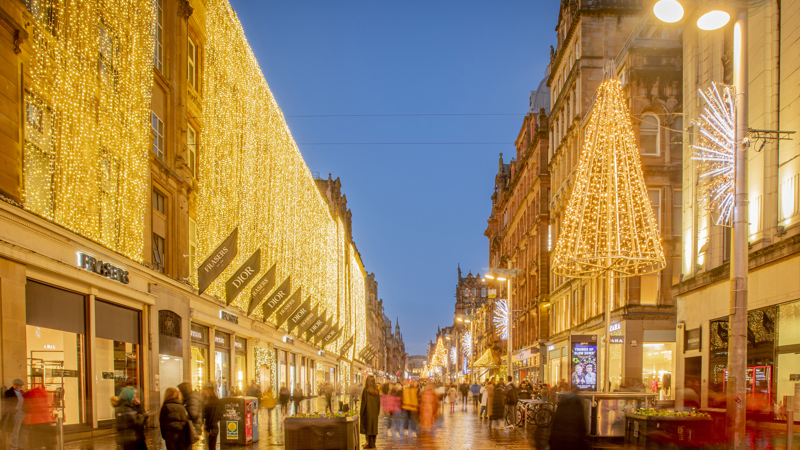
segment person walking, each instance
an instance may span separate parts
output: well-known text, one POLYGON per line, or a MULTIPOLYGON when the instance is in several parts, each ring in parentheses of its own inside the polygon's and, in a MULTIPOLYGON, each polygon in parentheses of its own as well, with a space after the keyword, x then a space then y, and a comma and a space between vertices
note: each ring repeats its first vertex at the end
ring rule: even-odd
POLYGON ((402 407, 406 414, 406 419, 405 426, 406 432, 409 437, 416 437, 417 435, 417 423, 416 423, 419 406, 418 390, 416 380, 412 380, 409 382, 407 381, 403 389, 403 398, 402 407))
POLYGON ((332 406, 333 387, 330 382, 326 382, 323 388, 323 393, 325 397, 326 401, 326 407, 329 412, 334 413, 332 406))
POLYGON ((558 403, 553 419, 549 440, 550 449, 564 449, 587 450, 589 447, 587 440, 587 427, 583 402, 577 394, 577 389, 572 389, 569 394, 563 397, 558 403))
POLYGON ((493 390, 490 396, 492 397, 490 411, 490 428, 493 428, 494 421, 498 421, 499 424, 497 428, 499 430, 505 428, 505 397, 502 384, 499 380, 494 387, 493 385, 493 390))
POLYGON ((277 403, 271 385, 268 385, 267 388, 262 395, 259 405, 267 409, 268 428, 271 428, 271 422, 273 411, 277 403))
POLYGON ((12 387, 5 391, 3 401, 3 415, 4 428, 10 435, 9 446, 10 450, 19 450, 24 449, 27 436, 27 427, 24 426, 25 415, 24 408, 24 393, 22 389, 24 382, 19 379, 14 379, 12 383, 12 387))
POLYGON ((462 403, 462 410, 466 412, 467 408, 468 399, 470 392, 470 386, 466 381, 462 381, 462 382, 459 386, 459 391, 461 395, 462 403))
POLYGON ((477 411, 478 413, 481 399, 481 386, 476 382, 478 381, 473 381, 470 387, 470 393, 472 398, 473 406, 476 413, 477 411))
POLYGON ((448 391, 447 394, 450 405, 450 413, 454 413, 455 411, 455 405, 457 400, 458 392, 456 388, 455 384, 453 384, 448 391))
POLYGON ((438 416, 439 408, 439 400, 432 383, 427 383, 421 395, 420 404, 420 424, 423 431, 430 431, 431 427, 438 416))
POLYGON ((31 450, 45 449, 49 450, 55 448, 57 440, 55 419, 53 415, 53 407, 49 400, 47 392, 42 384, 39 384, 24 394, 24 403, 26 412, 25 425, 28 429, 28 439, 25 448, 31 450))
POLYGON ((361 395, 361 389, 359 383, 354 383, 349 387, 350 407, 350 411, 354 411, 358 409, 358 405, 359 399, 361 395))
POLYGON ((285 416, 287 413, 289 400, 290 398, 290 393, 285 383, 281 383, 281 386, 279 392, 279 402, 281 406, 281 413, 285 416))
POLYGON ((171 387, 165 391, 164 400, 159 415, 159 420, 162 438, 164 439, 167 450, 189 450, 198 437, 195 432, 193 424, 190 420, 183 403, 183 399, 179 390, 171 387))
POLYGON ((360 417, 360 432, 366 436, 367 442, 364 449, 376 449, 376 440, 378 432, 378 421, 381 405, 380 397, 374 376, 370 375, 366 380, 364 389, 362 393, 361 402, 359 413, 360 417))
POLYGON ((295 389, 293 393, 292 398, 294 405, 294 413, 297 414, 301 412, 300 410, 301 402, 304 397, 303 392, 301 387, 301 383, 296 383, 295 389))
POLYGON ((148 417, 133 405, 135 396, 135 391, 124 387, 116 398, 116 404, 112 399, 112 406, 115 406, 115 425, 117 433, 116 441, 120 449, 125 450, 147 450, 144 432, 144 425, 148 417))
MULTIPOLYGON (((207 448, 210 450, 215 450, 219 433, 219 424, 223 414, 223 407, 216 393, 213 383, 210 382, 205 384, 203 391, 204 402, 203 409, 203 427, 206 433, 207 441, 207 448)), ((273 408, 274 406, 274 398, 273 400, 273 408)))
POLYGON ((390 436, 396 432, 398 438, 403 436, 403 429, 406 423, 406 416, 405 412, 402 408, 402 402, 403 390, 401 385, 398 383, 390 386, 389 399, 388 404, 389 408, 387 412, 390 414, 390 436))
POLYGON ((511 376, 508 376, 506 385, 504 391, 506 407, 506 413, 510 423, 508 428, 514 428, 517 422, 517 403, 519 399, 518 390, 511 376))
POLYGON ((488 383, 484 382, 483 386, 481 386, 480 393, 481 399, 479 416, 482 421, 487 414, 487 407, 489 399, 489 394, 488 383))
POLYGON ((203 399, 200 393, 192 389, 191 383, 187 382, 183 382, 178 385, 178 389, 183 397, 183 404, 198 436, 202 435, 203 425, 203 399))

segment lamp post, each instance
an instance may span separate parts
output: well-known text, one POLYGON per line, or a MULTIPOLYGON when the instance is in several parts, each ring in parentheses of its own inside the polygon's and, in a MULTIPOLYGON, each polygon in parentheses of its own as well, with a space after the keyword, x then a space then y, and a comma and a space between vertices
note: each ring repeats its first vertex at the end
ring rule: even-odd
POLYGON ((509 262, 509 268, 505 269, 499 268, 490 268, 485 277, 491 279, 495 279, 498 281, 507 281, 507 298, 508 320, 507 353, 507 376, 513 376, 512 357, 513 348, 512 344, 513 330, 512 324, 513 308, 511 286, 511 278, 517 276, 521 271, 518 269, 511 269, 511 263, 509 262))
POLYGON ((469 323, 470 327, 469 336, 469 363, 470 367, 469 378, 471 384, 473 380, 474 364, 474 325, 475 317, 470 314, 460 314, 456 316, 456 321, 463 323, 469 323))
MULTIPOLYGON (((727 394, 727 426, 733 449, 743 449, 747 447, 745 439, 746 397, 747 320, 748 302, 747 272, 748 268, 747 215, 747 195, 746 150, 748 146, 746 135, 748 130, 747 109, 747 45, 746 36, 748 10, 744 7, 738 9, 734 30, 733 72, 735 95, 735 146, 733 224, 733 244, 731 263, 731 296, 729 322, 727 394)), ((654 14, 661 20, 667 22, 678 22, 683 16, 683 8, 677 0, 661 0, 654 5, 654 14)), ((714 30, 723 27, 730 19, 730 14, 723 10, 711 8, 697 19, 697 26, 704 30, 714 30)))

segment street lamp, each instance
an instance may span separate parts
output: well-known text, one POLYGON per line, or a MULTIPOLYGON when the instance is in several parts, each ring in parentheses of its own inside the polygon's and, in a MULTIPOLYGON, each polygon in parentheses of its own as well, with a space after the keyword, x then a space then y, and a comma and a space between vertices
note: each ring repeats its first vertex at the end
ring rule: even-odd
MULTIPOLYGON (((747 53, 746 36, 748 11, 746 7, 738 9, 734 32, 733 73, 735 96, 735 146, 733 224, 733 248, 731 262, 731 290, 730 327, 728 347, 727 412, 727 423, 734 450, 747 448, 745 439, 746 399, 746 374, 748 290, 747 285, 748 250, 747 233, 747 222, 746 149, 748 145, 746 134, 748 130, 746 84, 747 86, 747 53)), ((730 19, 730 15, 717 7, 720 2, 711 2, 696 23, 699 29, 714 30, 726 25, 730 19)), ((654 7, 655 16, 666 22, 675 22, 682 17, 682 8, 677 0, 660 0, 654 7), (676 14, 678 6, 681 10, 681 15, 676 14), (676 20, 666 20, 662 17, 673 19, 677 16, 676 20)))
POLYGON ((456 321, 462 323, 468 323, 470 326, 469 338, 470 340, 469 346, 470 366, 469 379, 471 383, 473 381, 474 363, 474 349, 472 341, 474 338, 474 326, 475 316, 468 314, 460 314, 456 316, 456 321))
POLYGON ((512 347, 512 321, 513 313, 511 285, 511 278, 517 276, 521 271, 518 269, 512 269, 509 261, 509 268, 505 269, 501 268, 489 268, 489 270, 485 277, 491 279, 495 279, 498 281, 507 281, 507 305, 509 317, 508 320, 507 355, 507 376, 513 376, 512 357, 513 348, 512 347))

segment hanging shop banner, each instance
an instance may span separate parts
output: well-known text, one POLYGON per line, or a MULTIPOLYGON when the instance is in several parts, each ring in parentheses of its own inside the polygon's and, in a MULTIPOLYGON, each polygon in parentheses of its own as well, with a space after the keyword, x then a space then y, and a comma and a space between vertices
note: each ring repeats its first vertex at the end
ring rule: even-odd
POLYGON ((300 286, 278 309, 276 316, 276 327, 281 327, 292 314, 300 305, 302 301, 302 288, 300 286))
POLYGON ((215 279, 223 272, 236 256, 238 252, 237 242, 238 234, 238 226, 231 233, 211 254, 198 268, 198 281, 199 293, 202 294, 215 279))
POLYGON ((248 306, 247 316, 250 316, 254 310, 258 307, 261 302, 273 288, 276 282, 276 264, 274 264, 255 284, 252 288, 250 302, 248 306))
POLYGON ((318 317, 312 324, 308 329, 306 335, 305 339, 310 342, 314 336, 316 336, 317 332, 323 327, 327 320, 327 316, 326 312, 324 312, 318 316, 318 317))
POLYGON ((297 326, 296 333, 298 337, 302 337, 303 335, 319 316, 318 315, 318 306, 315 306, 300 322, 297 326))
POLYGON ((324 348, 332 342, 338 334, 340 330, 339 329, 338 322, 332 326, 329 330, 323 334, 322 341, 322 347, 324 348))
POLYGON ((311 297, 308 297, 291 315, 287 321, 287 331, 290 332, 296 327, 297 327, 304 318, 310 314, 311 310, 311 297))
POLYGON ((340 357, 342 357, 348 353, 352 346, 354 342, 354 335, 352 335, 343 345, 340 351, 340 357))
POLYGON ((368 347, 365 347, 358 353, 357 358, 361 361, 365 361, 365 356, 367 353, 368 347))
POLYGON ((340 337, 344 330, 339 326, 337 325, 336 329, 336 333, 334 335, 330 340, 330 342, 332 342, 336 341, 340 337))
POLYGON ((226 304, 229 305, 256 276, 261 269, 260 249, 257 249, 245 263, 236 270, 226 283, 226 304))
POLYGON ((266 321, 284 301, 289 295, 291 291, 291 277, 288 277, 267 299, 262 306, 263 314, 263 320, 266 321))
POLYGON ((328 322, 334 319, 331 317, 322 325, 315 335, 315 345, 319 345, 322 341, 324 337, 331 329, 333 325, 328 322))
POLYGON ((573 335, 570 340, 571 360, 570 368, 571 372, 571 386, 576 389, 583 391, 597 391, 597 358, 598 354, 597 343, 597 335, 573 335))

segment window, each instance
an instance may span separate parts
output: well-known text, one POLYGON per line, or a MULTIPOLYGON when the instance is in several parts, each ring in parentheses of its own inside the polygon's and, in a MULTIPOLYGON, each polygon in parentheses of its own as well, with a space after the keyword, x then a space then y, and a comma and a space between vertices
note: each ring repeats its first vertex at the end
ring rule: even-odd
POLYGON ((659 231, 660 231, 661 218, 660 201, 660 189, 648 189, 648 196, 650 200, 652 206, 656 221, 659 231))
POLYGON ((196 45, 191 37, 188 40, 188 68, 187 77, 188 83, 192 88, 197 89, 197 62, 198 50, 196 45))
POLYGON ((152 249, 153 269, 161 273, 164 273, 165 259, 165 239, 157 234, 153 233, 152 238, 152 249))
POLYGON ((43 28, 51 34, 54 38, 58 38, 59 24, 59 8, 60 2, 56 0, 25 0, 27 8, 31 14, 40 24, 43 28))
POLYGON ((152 207, 156 210, 165 215, 165 197, 157 191, 153 189, 152 196, 152 207))
MULTIPOLYGON (((196 221, 190 218, 189 221, 189 267, 190 271, 194 271, 194 263, 196 255, 197 244, 196 239, 196 221)), ((371 294, 370 297, 373 302, 374 300, 374 295, 371 294)))
POLYGON ((164 157, 164 125, 162 120, 153 112, 151 112, 151 121, 152 131, 154 135, 153 144, 153 151, 159 159, 163 161, 164 157))
POLYGON ((659 119, 653 114, 646 114, 642 116, 642 121, 639 128, 640 146, 641 154, 644 155, 657 156, 660 154, 659 149, 659 119))
POLYGON ((682 191, 680 190, 673 189, 673 199, 672 222, 672 231, 674 236, 682 236, 682 191))
POLYGON ((486 297, 486 288, 482 288, 481 291, 481 297, 484 298, 486 297))
POLYGON ((660 273, 654 273, 656 274, 644 275, 639 278, 641 283, 640 288, 640 305, 656 305, 657 303, 660 277, 660 273))
POLYGON ((163 0, 155 0, 156 19, 155 36, 154 64, 155 68, 162 72, 163 72, 163 0))
POLYGON ((197 133, 193 127, 190 124, 187 129, 187 157, 188 159, 187 164, 193 177, 197 179, 197 133))

